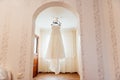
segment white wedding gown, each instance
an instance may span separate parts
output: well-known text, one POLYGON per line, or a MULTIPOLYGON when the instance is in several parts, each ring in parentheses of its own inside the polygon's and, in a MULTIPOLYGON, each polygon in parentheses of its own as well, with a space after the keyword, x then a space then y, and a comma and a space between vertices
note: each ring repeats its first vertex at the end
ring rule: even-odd
POLYGON ((63 42, 60 30, 60 26, 58 25, 53 25, 52 28, 52 30, 49 43, 48 46, 47 52, 46 55, 46 59, 49 60, 50 64, 50 70, 54 72, 56 73, 54 74, 58 74, 60 71, 60 60, 65 58, 65 56, 63 42))

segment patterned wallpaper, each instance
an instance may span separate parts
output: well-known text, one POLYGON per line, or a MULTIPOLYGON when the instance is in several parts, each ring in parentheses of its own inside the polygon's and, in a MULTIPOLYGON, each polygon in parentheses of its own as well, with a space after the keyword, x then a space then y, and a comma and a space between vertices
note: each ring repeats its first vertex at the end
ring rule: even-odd
POLYGON ((18 80, 24 80, 26 67, 26 58, 27 54, 28 42, 27 40, 29 40, 28 37, 27 27, 26 29, 24 25, 21 31, 22 35, 21 33, 21 37, 20 44, 21 42, 20 49, 20 53, 18 67, 19 67, 18 74, 18 80))
POLYGON ((97 56, 98 66, 98 71, 97 69, 98 73, 98 80, 104 80, 104 71, 103 58, 102 46, 103 44, 102 45, 102 40, 101 27, 101 23, 100 19, 101 21, 100 17, 100 13, 99 4, 99 0, 93 0, 93 7, 94 11, 93 9, 94 13, 94 17, 95 31, 96 45, 97 56))
POLYGON ((9 33, 9 29, 8 25, 1 25, 0 28, 1 26, 0 30, 1 29, 0 33, 1 35, 0 34, 1 39, 0 43, 1 41, 0 48, 0 66, 3 66, 5 69, 7 61, 8 47, 9 33))
MULTIPOLYGON (((98 68, 97 72, 98 70, 98 80, 104 80, 104 73, 103 58, 102 45, 102 41, 101 37, 102 39, 101 30, 100 15, 99 4, 99 0, 93 0, 93 10, 94 14, 93 12, 94 17, 95 29, 95 34, 96 44, 96 48, 97 54, 96 52, 97 56, 98 68)), ((82 71, 83 69, 82 73, 83 71, 82 77, 83 75, 83 80, 87 80, 87 76, 86 78, 87 75, 85 74, 87 73, 85 65, 84 65, 86 58, 84 56, 85 54, 82 48, 82 71)), ((79 8, 78 11, 79 9, 80 19, 80 25, 83 26, 83 20, 84 16, 81 14, 83 14, 82 11, 83 7, 82 6, 82 1, 80 0, 77 2, 77 7, 79 8)), ((83 36, 84 36, 83 33, 83 29, 81 26, 81 47, 84 48, 83 46, 85 45, 82 43, 84 39, 83 36)))
POLYGON ((110 29, 111 35, 112 44, 113 52, 112 51, 114 63, 115 79, 113 80, 120 80, 120 68, 119 63, 118 50, 117 43, 116 32, 115 28, 116 28, 115 24, 114 17, 113 9, 112 0, 107 0, 108 8, 109 22, 110 27, 109 25, 110 29))

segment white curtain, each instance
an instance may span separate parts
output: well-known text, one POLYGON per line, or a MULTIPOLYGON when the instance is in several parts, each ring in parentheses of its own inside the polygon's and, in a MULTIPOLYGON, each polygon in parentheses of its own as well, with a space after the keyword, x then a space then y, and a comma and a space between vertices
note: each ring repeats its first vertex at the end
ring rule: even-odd
MULTIPOLYGON (((60 62, 60 69, 61 67, 60 72, 66 73, 64 72, 77 72, 77 60, 76 45, 76 31, 74 29, 71 29, 67 30, 61 30, 62 37, 64 46, 65 54, 66 58, 60 62)), ((39 46, 39 56, 38 61, 39 59, 38 64, 39 64, 38 67, 39 72, 50 72, 51 70, 49 69, 49 65, 50 66, 48 61, 46 61, 45 56, 47 50, 48 44, 50 37, 50 30, 41 30, 40 33, 40 37, 39 41, 40 39, 39 43, 40 41, 39 46)))

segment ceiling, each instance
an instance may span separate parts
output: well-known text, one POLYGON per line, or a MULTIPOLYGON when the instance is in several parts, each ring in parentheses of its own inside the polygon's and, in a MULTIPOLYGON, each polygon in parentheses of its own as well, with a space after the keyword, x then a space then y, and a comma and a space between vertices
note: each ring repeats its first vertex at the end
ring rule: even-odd
POLYGON ((50 29, 51 28, 51 24, 53 20, 54 17, 58 17, 60 22, 62 23, 61 26, 61 28, 68 29, 75 28, 77 25, 77 18, 75 14, 69 10, 65 8, 56 6, 54 7, 50 7, 44 10, 40 13, 39 14, 36 19, 35 23, 36 29, 36 31, 40 31, 40 29, 50 29))

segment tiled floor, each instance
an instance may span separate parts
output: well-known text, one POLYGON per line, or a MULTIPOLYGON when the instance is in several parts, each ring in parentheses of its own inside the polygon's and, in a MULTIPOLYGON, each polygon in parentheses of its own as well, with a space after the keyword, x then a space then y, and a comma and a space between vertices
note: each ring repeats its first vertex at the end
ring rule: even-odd
POLYGON ((55 75, 54 73, 41 73, 37 75, 38 76, 33 79, 36 80, 80 80, 80 78, 78 74, 77 73, 73 73, 59 74, 55 75))

